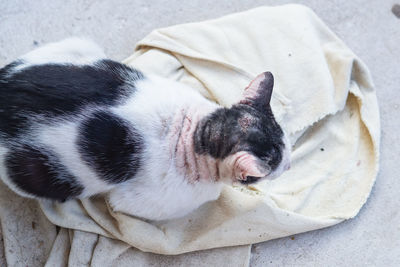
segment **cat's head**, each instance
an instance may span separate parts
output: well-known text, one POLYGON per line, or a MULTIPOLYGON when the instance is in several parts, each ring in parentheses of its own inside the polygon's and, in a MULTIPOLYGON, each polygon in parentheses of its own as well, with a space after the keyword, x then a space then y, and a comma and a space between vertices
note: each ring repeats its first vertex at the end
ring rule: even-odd
POLYGON ((230 108, 222 108, 217 110, 206 117, 198 124, 195 134, 195 152, 202 154, 207 154, 218 160, 219 173, 221 179, 231 179, 239 181, 244 184, 248 184, 256 182, 263 178, 275 178, 290 167, 290 144, 280 126, 275 119, 270 106, 270 102, 273 88, 273 75, 268 71, 257 76, 249 85, 245 90, 241 101, 230 108))

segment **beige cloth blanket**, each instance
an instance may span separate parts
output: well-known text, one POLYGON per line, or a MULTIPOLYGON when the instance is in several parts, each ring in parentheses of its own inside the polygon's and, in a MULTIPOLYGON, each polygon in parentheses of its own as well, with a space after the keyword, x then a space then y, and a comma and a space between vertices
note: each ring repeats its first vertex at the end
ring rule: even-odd
POLYGON ((367 67, 326 26, 312 11, 300 5, 287 5, 278 7, 262 7, 209 21, 174 26, 154 31, 137 44, 135 53, 124 62, 147 73, 153 73, 188 84, 201 92, 204 96, 225 106, 235 103, 251 79, 261 72, 270 71, 275 75, 275 87, 272 102, 272 108, 278 121, 289 135, 293 146, 292 168, 276 180, 266 181, 249 188, 226 186, 218 200, 204 205, 184 218, 162 222, 146 221, 111 210, 105 196, 79 201, 72 201, 62 204, 41 202, 39 207, 35 201, 22 199, 2 186, 0 192, 0 214, 7 262, 12 265, 19 260, 46 261, 49 265, 88 264, 99 266, 157 262, 168 262, 168 257, 155 256, 141 251, 163 254, 176 254, 219 247, 242 246, 188 254, 179 256, 182 264, 216 264, 232 260, 232 266, 247 265, 250 244, 330 226, 355 216, 368 198, 378 170, 380 132, 378 107, 375 93, 367 67), (18 214, 22 214, 20 221, 14 222, 18 214), (54 225, 61 226, 58 233, 54 225))

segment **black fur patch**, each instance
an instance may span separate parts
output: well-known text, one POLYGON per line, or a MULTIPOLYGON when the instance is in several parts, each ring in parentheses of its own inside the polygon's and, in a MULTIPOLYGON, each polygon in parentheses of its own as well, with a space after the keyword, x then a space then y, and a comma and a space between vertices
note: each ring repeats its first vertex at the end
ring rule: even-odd
POLYGON ((85 105, 92 104, 106 106, 114 105, 121 100, 122 96, 130 94, 134 92, 134 81, 144 77, 141 73, 125 65, 109 60, 102 60, 92 65, 52 64, 37 65, 26 67, 21 70, 13 72, 11 68, 20 63, 13 63, 0 70, 0 132, 7 137, 14 137, 26 129, 29 123, 31 116, 45 114, 45 118, 72 114, 82 109, 85 105))
POLYGON ((230 108, 222 108, 217 110, 201 121, 197 127, 194 135, 195 151, 200 154, 208 154, 215 158, 223 159, 230 155, 240 151, 248 151, 267 163, 273 170, 277 168, 282 159, 282 151, 284 147, 283 138, 283 132, 281 128, 275 120, 270 107, 264 108, 263 113, 250 105, 242 104, 238 104, 230 108))
POLYGON ((5 161, 9 178, 22 190, 35 196, 54 200, 63 201, 80 195, 83 190, 83 188, 69 172, 58 162, 57 158, 48 151, 41 149, 39 150, 30 146, 26 145, 21 148, 15 150, 8 155, 7 156, 5 161))
POLYGON ((7 76, 10 76, 8 75, 12 74, 14 68, 22 64, 23 62, 21 60, 17 60, 7 65, 0 69, 0 83, 2 82, 6 82, 7 76))
POLYGON ((132 127, 127 124, 124 120, 110 113, 101 111, 93 114, 91 118, 84 122, 80 125, 79 139, 78 144, 80 153, 85 161, 93 167, 101 178, 110 183, 119 183, 132 178, 136 173, 140 166, 141 160, 141 154, 143 147, 143 139, 139 133, 132 127))

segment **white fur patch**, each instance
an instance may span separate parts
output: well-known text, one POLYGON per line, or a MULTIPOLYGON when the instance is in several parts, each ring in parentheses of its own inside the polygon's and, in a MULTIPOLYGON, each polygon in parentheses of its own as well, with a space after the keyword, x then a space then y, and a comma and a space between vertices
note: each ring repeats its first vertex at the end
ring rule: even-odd
POLYGON ((73 37, 61 41, 47 44, 28 53, 19 58, 24 63, 14 68, 15 72, 30 66, 46 64, 50 63, 67 64, 73 64, 77 65, 90 64, 98 60, 106 58, 106 56, 101 48, 92 41, 75 37, 73 37))
POLYGON ((144 133, 144 152, 142 164, 139 172, 134 179, 118 185, 110 192, 109 199, 110 205, 114 210, 154 220, 164 220, 182 216, 195 209, 204 203, 218 198, 222 188, 222 182, 199 181, 192 183, 178 170, 170 153, 171 146, 168 134, 169 126, 174 124, 174 115, 184 110, 198 106, 204 109, 214 110, 218 106, 202 97, 198 92, 179 83, 156 77, 152 77, 136 82, 137 90, 132 97, 122 105, 111 109, 116 114, 131 122, 139 132, 144 133))

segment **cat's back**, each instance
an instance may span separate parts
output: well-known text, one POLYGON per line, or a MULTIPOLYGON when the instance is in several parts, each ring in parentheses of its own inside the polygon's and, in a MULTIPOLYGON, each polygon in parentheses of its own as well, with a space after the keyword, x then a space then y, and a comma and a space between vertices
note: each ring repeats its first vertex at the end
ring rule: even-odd
POLYGON ((139 169, 141 153, 143 143, 142 136, 131 121, 112 112, 111 108, 123 104, 137 92, 136 82, 144 78, 140 72, 119 63, 105 59, 102 51, 92 44, 78 39, 49 45, 35 50, 0 70, 0 176, 11 188, 25 196, 41 197, 59 200, 90 195, 108 190, 115 184, 131 179, 139 169))
POLYGON ((117 105, 135 91, 134 81, 144 78, 141 73, 117 62, 105 59, 101 59, 89 65, 78 65, 67 63, 47 63, 39 65, 29 65, 23 61, 18 61, 0 71, 1 96, 0 101, 1 110, 0 115, 0 128, 2 133, 10 137, 15 137, 27 128, 32 116, 39 120, 41 116, 46 119, 79 114, 96 107, 109 107, 117 105))

